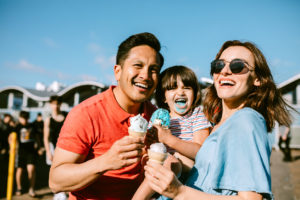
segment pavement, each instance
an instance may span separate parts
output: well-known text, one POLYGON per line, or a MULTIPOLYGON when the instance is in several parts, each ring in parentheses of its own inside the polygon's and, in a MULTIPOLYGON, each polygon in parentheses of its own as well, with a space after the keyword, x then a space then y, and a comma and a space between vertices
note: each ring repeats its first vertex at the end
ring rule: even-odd
MULTIPOLYGON (((275 200, 300 200, 300 150, 295 150, 295 148, 292 152, 293 162, 283 162, 283 154, 279 151, 273 150, 271 157, 271 164, 272 186, 272 191, 274 195, 275 200)), ((53 200, 53 195, 50 190, 47 186, 48 178, 47 170, 49 170, 49 167, 39 164, 37 168, 37 184, 36 189, 37 187, 36 194, 37 194, 36 198, 32 198, 27 195, 29 194, 24 194, 20 196, 13 196, 12 200, 32 200, 36 199, 45 200, 53 200)), ((2 190, 0 194, 0 200, 5 200, 5 195, 2 190)), ((1 186, 1 191, 4 187, 3 182, 4 181, 0 180, 1 186)), ((1 162, 0 165, 3 165, 3 162, 1 162)), ((3 177, 1 173, 0 177, 3 177)), ((1 168, 0 173, 1 171, 3 172, 1 168)))

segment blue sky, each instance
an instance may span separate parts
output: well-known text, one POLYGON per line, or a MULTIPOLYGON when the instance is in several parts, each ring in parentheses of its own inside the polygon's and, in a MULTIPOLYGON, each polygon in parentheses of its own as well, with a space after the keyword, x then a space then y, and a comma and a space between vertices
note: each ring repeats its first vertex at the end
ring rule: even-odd
POLYGON ((164 68, 177 64, 185 65, 193 69, 199 77, 209 77, 209 66, 222 44, 227 40, 236 39, 252 41, 262 50, 268 61, 276 83, 280 83, 300 73, 300 65, 298 61, 300 54, 300 0, 244 0, 232 1, 160 0, 145 1, 139 0, 111 0, 107 1, 95 0, 50 0, 0 0, 0 88, 11 85, 17 85, 30 88, 34 88, 37 81, 49 85, 55 80, 67 85, 86 80, 97 81, 108 85, 114 83, 113 68, 118 45, 130 35, 142 32, 150 32, 155 34, 161 42, 165 63, 164 68))

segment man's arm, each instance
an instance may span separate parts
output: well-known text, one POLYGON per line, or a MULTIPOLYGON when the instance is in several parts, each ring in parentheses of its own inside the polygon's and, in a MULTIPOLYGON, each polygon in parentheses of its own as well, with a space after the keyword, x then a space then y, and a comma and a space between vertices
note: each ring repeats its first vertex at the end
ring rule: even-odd
POLYGON ((119 140, 114 143, 108 151, 104 154, 100 156, 90 160, 85 161, 86 156, 68 151, 58 147, 55 150, 53 162, 50 171, 49 181, 49 185, 53 192, 68 191, 72 191, 80 189, 89 185, 95 181, 96 179, 107 171, 111 170, 115 170, 135 163, 141 160, 142 153, 142 149, 144 146, 142 138, 136 138, 125 136, 119 140))

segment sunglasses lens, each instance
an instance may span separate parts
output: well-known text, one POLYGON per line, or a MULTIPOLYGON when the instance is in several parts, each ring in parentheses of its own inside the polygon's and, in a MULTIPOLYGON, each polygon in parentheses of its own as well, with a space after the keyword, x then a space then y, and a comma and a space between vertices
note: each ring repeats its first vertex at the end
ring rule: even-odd
POLYGON ((211 74, 216 73, 220 73, 224 67, 225 65, 224 61, 220 60, 216 60, 212 62, 211 65, 211 74))
POLYGON ((239 73, 246 67, 244 62, 243 62, 239 60, 235 61, 234 59, 230 64, 230 69, 232 73, 239 73))

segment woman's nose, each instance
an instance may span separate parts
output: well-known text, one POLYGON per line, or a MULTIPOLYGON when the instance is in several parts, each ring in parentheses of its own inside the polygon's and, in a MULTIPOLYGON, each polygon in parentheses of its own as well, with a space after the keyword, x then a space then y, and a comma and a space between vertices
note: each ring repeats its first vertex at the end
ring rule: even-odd
POLYGON ((225 63, 225 65, 223 69, 222 69, 220 73, 223 74, 231 74, 232 73, 230 69, 230 63, 225 63))

